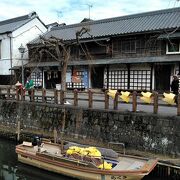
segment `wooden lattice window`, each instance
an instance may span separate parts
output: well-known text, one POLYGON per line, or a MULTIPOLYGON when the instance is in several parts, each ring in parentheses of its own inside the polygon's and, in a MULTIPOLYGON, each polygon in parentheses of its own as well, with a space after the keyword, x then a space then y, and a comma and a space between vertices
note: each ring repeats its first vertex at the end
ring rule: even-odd
POLYGON ((151 84, 151 71, 149 70, 131 70, 130 73, 130 89, 141 90, 150 90, 151 84))
POLYGON ((37 87, 42 87, 42 82, 43 76, 41 71, 39 70, 37 70, 31 73, 31 78, 34 82, 34 86, 37 87))
POLYGON ((107 73, 105 70, 105 77, 104 86, 105 88, 109 87, 109 89, 127 89, 128 83, 128 71, 126 70, 113 70, 109 71, 109 78, 107 82, 107 73), (109 81, 109 84, 106 83, 109 81))

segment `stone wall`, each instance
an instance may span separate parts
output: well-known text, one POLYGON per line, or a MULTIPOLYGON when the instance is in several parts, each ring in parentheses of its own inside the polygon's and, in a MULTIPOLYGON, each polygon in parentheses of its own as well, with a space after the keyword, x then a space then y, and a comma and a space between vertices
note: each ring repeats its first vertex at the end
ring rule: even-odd
MULTIPOLYGON (((64 135, 64 139, 72 139, 86 142, 87 143, 106 144, 111 141, 116 142, 125 142, 126 148, 135 150, 171 155, 178 157, 180 154, 180 117, 176 116, 161 116, 145 113, 119 112, 111 110, 84 109, 70 106, 66 106, 66 115, 64 135)), ((43 136, 53 136, 53 131, 55 127, 59 134, 60 134, 63 122, 63 106, 52 104, 47 104, 10 101, 0 100, 0 126, 1 132, 7 131, 16 133, 18 119, 21 123, 21 132, 25 132, 35 134, 40 134, 43 136)))

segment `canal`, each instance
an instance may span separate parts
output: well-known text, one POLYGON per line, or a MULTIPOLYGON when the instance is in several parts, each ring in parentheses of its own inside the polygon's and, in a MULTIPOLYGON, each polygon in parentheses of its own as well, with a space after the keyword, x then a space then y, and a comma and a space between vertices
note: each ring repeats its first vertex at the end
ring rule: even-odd
MULTIPOLYGON (((63 176, 36 168, 26 165, 23 164, 17 161, 17 156, 15 152, 15 146, 16 146, 15 142, 11 141, 3 140, 5 139, 0 139, 0 180, 75 180, 75 179, 63 176)), ((160 180, 160 179, 153 177, 146 177, 142 179, 145 180, 160 180)))
POLYGON ((0 139, 0 180, 75 180, 75 179, 63 176, 46 171, 23 164, 17 161, 17 156, 15 152, 15 146, 16 146, 15 142, 0 139))

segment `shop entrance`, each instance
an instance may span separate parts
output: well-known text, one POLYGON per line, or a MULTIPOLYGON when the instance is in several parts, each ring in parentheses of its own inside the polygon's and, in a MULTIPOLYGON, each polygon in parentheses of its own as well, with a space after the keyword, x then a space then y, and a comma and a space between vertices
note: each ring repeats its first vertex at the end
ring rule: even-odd
POLYGON ((52 89, 56 88, 56 84, 60 84, 61 82, 61 72, 59 71, 45 71, 44 74, 45 88, 48 89, 52 89))
POLYGON ((102 89, 103 87, 104 73, 104 67, 100 66, 98 67, 92 67, 91 70, 91 84, 92 88, 102 89))
POLYGON ((155 68, 155 90, 157 90, 159 92, 163 93, 165 91, 169 91, 170 89, 170 80, 171 70, 171 66, 169 65, 156 65, 155 68))

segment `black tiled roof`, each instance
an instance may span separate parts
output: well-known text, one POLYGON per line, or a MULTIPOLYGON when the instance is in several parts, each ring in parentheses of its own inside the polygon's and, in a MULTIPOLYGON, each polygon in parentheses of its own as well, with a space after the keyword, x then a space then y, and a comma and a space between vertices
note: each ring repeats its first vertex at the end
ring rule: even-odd
POLYGON ((84 35, 80 38, 91 38, 93 37, 98 38, 108 36, 112 36, 128 34, 147 32, 154 31, 168 30, 180 27, 180 8, 170 8, 172 9, 168 9, 155 11, 143 13, 131 15, 112 18, 100 20, 92 21, 81 23, 52 28, 52 30, 46 33, 45 36, 47 38, 53 36, 62 39, 67 40, 71 40, 76 39, 76 32, 80 30, 83 26, 91 30, 87 33, 83 34, 84 35))

